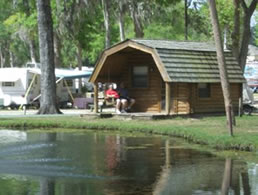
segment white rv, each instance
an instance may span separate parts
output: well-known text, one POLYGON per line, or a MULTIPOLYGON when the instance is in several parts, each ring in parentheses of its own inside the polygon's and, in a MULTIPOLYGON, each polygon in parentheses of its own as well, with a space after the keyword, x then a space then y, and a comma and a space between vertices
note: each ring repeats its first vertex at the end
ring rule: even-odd
MULTIPOLYGON (((21 105, 28 105, 32 103, 35 99, 39 100, 40 94, 40 79, 41 75, 40 64, 31 62, 26 64, 26 68, 0 68, 0 106, 6 107, 8 106, 13 107, 17 107, 21 105)), ((78 71, 70 69, 55 69, 56 81, 56 85, 57 101, 61 104, 68 102, 69 100, 73 100, 72 94, 76 93, 75 79, 80 78, 87 78, 91 75, 92 71, 78 71)))
POLYGON ((35 78, 33 79, 34 74, 29 71, 29 69, 25 68, 4 68, 0 69, 0 106, 9 106, 14 107, 20 105, 25 105, 27 104, 40 93, 40 82, 39 75, 35 75, 35 78), (26 94, 28 88, 32 80, 34 80, 34 81, 29 92, 26 94))

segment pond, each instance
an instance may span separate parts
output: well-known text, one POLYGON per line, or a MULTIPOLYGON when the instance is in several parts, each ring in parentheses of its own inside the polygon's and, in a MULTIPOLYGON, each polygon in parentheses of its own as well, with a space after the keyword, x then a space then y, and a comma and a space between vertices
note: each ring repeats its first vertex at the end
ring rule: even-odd
POLYGON ((49 133, 37 131, 30 131, 0 130, 0 194, 7 195, 30 195, 34 194, 47 195, 139 195, 153 194, 155 195, 220 194, 258 194, 258 166, 255 164, 243 162, 237 160, 225 159, 219 158, 207 152, 199 151, 190 147, 185 143, 177 139, 157 136, 135 135, 124 135, 113 132, 112 134, 92 131, 87 131, 53 132, 49 133))

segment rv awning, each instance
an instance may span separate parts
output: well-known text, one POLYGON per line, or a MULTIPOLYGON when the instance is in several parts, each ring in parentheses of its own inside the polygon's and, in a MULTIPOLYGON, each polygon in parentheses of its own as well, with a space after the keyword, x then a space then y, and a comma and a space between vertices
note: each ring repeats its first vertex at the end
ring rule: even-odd
POLYGON ((56 69, 56 72, 55 70, 56 77, 60 78, 69 79, 84 78, 89 78, 91 76, 92 72, 90 71, 86 71, 72 70, 56 69))
MULTIPOLYGON (((55 69, 55 74, 57 78, 68 79, 85 78, 89 78, 91 76, 92 72, 93 71, 81 71, 77 70, 61 69, 55 69)), ((30 72, 32 72, 32 73, 41 75, 41 70, 39 69, 31 69, 30 72)))

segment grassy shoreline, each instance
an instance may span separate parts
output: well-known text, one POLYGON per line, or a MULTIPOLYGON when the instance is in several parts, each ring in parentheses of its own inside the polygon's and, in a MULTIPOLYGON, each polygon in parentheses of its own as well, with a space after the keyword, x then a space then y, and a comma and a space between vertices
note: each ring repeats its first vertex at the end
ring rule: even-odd
POLYGON ((227 132, 225 117, 218 116, 216 117, 192 118, 177 118, 166 120, 143 121, 137 120, 100 119, 95 119, 84 117, 77 117, 79 116, 69 117, 64 116, 62 117, 49 117, 37 118, 33 117, 19 118, 0 118, 0 128, 19 129, 33 129, 37 128, 46 129, 54 128, 77 129, 106 130, 111 130, 133 132, 138 132, 180 137, 194 143, 205 145, 212 148, 224 150, 258 151, 258 116, 251 116, 237 117, 237 125, 234 130, 234 137, 230 137, 227 132))

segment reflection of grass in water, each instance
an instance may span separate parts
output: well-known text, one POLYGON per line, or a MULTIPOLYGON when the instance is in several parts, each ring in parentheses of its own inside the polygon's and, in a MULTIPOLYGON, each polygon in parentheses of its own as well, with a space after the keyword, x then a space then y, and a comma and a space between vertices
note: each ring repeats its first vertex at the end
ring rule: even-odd
MULTIPOLYGON (((147 137, 164 137, 164 136, 156 134, 152 134, 141 132, 133 132, 123 131, 119 131, 113 130, 115 131, 105 130, 99 130, 81 129, 74 129, 56 128, 49 128, 47 129, 30 129, 25 132, 30 133, 76 133, 76 135, 84 135, 90 133, 90 134, 93 132, 97 134, 104 134, 107 136, 109 135, 114 136, 118 135, 124 137, 140 137, 138 138, 147 137)), ((148 145, 147 143, 146 145, 148 145)), ((152 145, 151 143, 150 145, 152 145)))
POLYGON ((244 151, 234 151, 230 150, 232 151, 212 151, 212 153, 220 157, 225 158, 231 158, 235 160, 239 160, 247 162, 251 162, 258 163, 258 155, 255 155, 252 153, 244 151))
POLYGON ((142 149, 146 149, 150 147, 154 146, 154 144, 151 144, 147 143, 149 144, 144 144, 137 146, 126 146, 125 149, 128 150, 133 150, 142 149))
POLYGON ((129 146, 125 147, 125 150, 135 150, 142 149, 146 149, 149 147, 143 146, 129 146))
POLYGON ((143 144, 143 146, 150 147, 150 146, 154 146, 154 144, 143 144))

